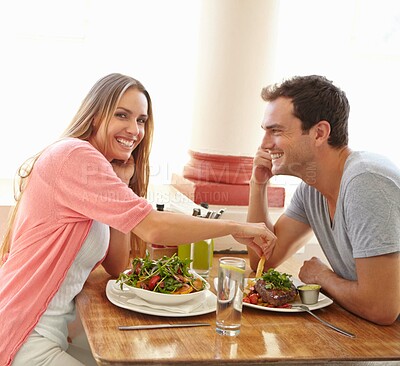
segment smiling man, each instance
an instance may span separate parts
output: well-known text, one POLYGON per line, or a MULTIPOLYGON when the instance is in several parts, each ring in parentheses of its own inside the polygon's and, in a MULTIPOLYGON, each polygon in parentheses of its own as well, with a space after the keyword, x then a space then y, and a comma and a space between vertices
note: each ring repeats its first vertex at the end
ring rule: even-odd
MULTIPOLYGON (((350 107, 345 93, 324 77, 313 75, 292 78, 262 89, 262 97, 267 104, 262 125, 265 134, 254 159, 252 176, 250 184, 250 198, 247 221, 252 222, 264 221, 277 237, 277 242, 272 256, 266 261, 264 270, 276 267, 305 245, 314 232, 329 262, 330 267, 315 257, 305 261, 299 273, 299 278, 306 283, 316 283, 322 286, 324 292, 349 311, 374 323, 385 325, 391 324, 398 318, 400 310, 400 170, 389 160, 376 154, 351 150, 348 145, 348 120, 350 107), (268 215, 267 184, 273 175, 290 175, 302 179, 285 213, 273 225, 268 215)), ((256 270, 259 257, 249 248, 250 266, 256 270)))

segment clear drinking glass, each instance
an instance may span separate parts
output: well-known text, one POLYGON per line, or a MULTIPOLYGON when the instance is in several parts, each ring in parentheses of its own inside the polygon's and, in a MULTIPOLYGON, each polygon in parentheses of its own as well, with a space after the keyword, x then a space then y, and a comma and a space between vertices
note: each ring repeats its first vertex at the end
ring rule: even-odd
POLYGON ((245 260, 241 258, 231 257, 223 257, 219 259, 218 274, 217 304, 216 317, 216 332, 222 335, 235 336, 240 333, 244 280, 244 276, 246 264, 245 260))

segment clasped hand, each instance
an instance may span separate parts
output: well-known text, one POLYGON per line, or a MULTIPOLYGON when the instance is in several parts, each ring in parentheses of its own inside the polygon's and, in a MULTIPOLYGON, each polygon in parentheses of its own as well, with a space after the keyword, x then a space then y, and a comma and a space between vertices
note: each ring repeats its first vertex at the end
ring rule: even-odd
POLYGON ((121 180, 128 185, 134 173, 135 169, 135 164, 132 154, 129 159, 125 162, 120 160, 113 160, 111 163, 112 166, 114 171, 121 180))

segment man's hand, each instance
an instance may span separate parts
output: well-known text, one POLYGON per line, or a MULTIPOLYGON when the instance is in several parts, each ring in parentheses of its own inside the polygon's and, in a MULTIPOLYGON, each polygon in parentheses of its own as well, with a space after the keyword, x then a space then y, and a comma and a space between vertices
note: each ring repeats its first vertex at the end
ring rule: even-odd
POLYGON ((326 271, 333 273, 331 269, 319 259, 315 257, 313 257, 309 260, 304 261, 303 266, 300 268, 299 275, 300 280, 305 283, 313 283, 320 284, 321 281, 317 278, 320 276, 326 271))
POLYGON ((260 147, 259 147, 253 161, 252 181, 257 184, 261 185, 266 184, 273 175, 271 171, 272 167, 272 162, 270 153, 260 147))

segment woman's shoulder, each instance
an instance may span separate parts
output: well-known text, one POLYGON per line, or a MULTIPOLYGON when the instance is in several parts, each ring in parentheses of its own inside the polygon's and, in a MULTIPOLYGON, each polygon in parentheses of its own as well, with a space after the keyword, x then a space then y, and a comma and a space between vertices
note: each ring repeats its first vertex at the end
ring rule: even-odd
POLYGON ((76 138, 72 138, 68 137, 69 138, 64 138, 57 141, 52 144, 46 148, 44 152, 46 152, 52 154, 62 154, 63 156, 67 155, 77 149, 84 149, 95 150, 95 148, 87 141, 76 138))
POLYGON ((87 141, 76 138, 64 138, 55 142, 49 146, 41 153, 37 163, 37 165, 48 169, 51 167, 56 170, 66 166, 81 166, 84 162, 100 164, 100 162, 107 162, 102 154, 92 145, 87 141))
POLYGON ((62 162, 69 159, 99 159, 103 159, 104 157, 94 146, 87 141, 76 138, 71 138, 67 137, 59 140, 53 143, 42 151, 41 158, 50 158, 59 162, 62 162))

